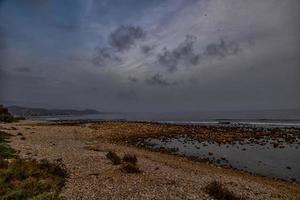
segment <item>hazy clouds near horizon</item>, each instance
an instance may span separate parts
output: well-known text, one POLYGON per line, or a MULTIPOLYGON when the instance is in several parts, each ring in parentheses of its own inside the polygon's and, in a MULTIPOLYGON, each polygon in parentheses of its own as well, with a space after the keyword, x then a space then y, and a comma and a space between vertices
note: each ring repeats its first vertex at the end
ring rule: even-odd
POLYGON ((0 102, 9 105, 14 104, 35 107, 60 108, 93 108, 106 111, 182 111, 271 109, 300 108, 300 0, 253 0, 249 1, 229 0, 106 0, 99 1, 95 0, 0 0, 0 102))

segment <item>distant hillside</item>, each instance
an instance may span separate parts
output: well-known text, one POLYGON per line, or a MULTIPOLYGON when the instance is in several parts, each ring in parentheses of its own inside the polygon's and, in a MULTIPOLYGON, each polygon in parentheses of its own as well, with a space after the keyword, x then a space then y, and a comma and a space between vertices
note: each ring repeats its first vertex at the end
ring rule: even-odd
POLYGON ((9 106, 7 108, 10 113, 16 116, 20 116, 24 117, 29 116, 40 116, 59 115, 74 115, 93 114, 101 114, 99 111, 90 109, 81 110, 63 109, 51 109, 35 108, 31 108, 16 106, 9 106))

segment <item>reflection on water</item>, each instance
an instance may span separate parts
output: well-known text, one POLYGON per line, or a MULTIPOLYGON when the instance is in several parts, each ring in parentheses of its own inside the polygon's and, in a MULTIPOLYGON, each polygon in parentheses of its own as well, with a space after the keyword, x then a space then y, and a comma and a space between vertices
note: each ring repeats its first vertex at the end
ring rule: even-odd
POLYGON ((242 170, 265 176, 280 178, 289 181, 293 181, 300 182, 300 142, 292 144, 284 144, 284 148, 274 148, 270 141, 264 145, 260 144, 261 140, 254 143, 247 142, 242 144, 238 143, 232 144, 220 144, 212 142, 202 142, 189 138, 186 136, 182 136, 177 138, 149 138, 144 141, 147 147, 156 148, 165 148, 174 150, 177 154, 194 157, 208 159, 216 164, 230 166, 242 170))

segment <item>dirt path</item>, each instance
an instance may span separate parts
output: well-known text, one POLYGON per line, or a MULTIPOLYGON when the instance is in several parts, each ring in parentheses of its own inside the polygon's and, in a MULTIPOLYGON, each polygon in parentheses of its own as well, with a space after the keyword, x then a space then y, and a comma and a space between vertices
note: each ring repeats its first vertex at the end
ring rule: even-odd
POLYGON ((65 164, 69 173, 65 187, 62 192, 61 196, 66 199, 86 199, 90 200, 97 199, 213 199, 203 190, 206 185, 215 180, 219 181, 236 194, 247 199, 300 199, 300 185, 288 183, 250 175, 249 174, 228 169, 219 168, 208 164, 195 162, 180 157, 153 152, 126 146, 109 143, 106 139, 100 140, 103 135, 113 134, 108 130, 96 130, 89 127, 89 125, 73 126, 58 126, 38 125, 34 122, 24 121, 24 122, 12 124, 1 124, 2 129, 14 135, 11 139, 11 144, 14 149, 18 150, 20 156, 30 158, 54 160, 59 158, 65 164), (120 155, 127 153, 133 153, 137 155, 138 159, 138 164, 143 173, 139 174, 128 174, 120 171, 120 166, 112 165, 110 161, 106 159, 105 154, 110 150, 116 151, 120 155), (9 130, 14 127, 18 130, 9 130))

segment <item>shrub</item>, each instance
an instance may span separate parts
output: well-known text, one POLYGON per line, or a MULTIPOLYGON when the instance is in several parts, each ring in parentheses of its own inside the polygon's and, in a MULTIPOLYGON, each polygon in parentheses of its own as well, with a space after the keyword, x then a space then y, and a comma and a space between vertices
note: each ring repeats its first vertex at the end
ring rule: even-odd
POLYGON ((106 158, 107 158, 114 164, 112 165, 117 165, 121 164, 121 160, 120 157, 114 152, 110 151, 106 154, 106 158))
POLYGON ((137 162, 137 157, 134 155, 129 154, 125 154, 123 158, 123 161, 126 162, 131 163, 135 165, 137 162))
POLYGON ((0 105, 0 114, 8 114, 8 109, 6 108, 2 105, 0 105))
POLYGON ((9 113, 7 108, 3 107, 3 105, 0 105, 0 122, 5 122, 9 123, 10 122, 14 122, 15 120, 15 118, 9 113))
POLYGON ((241 200, 243 199, 239 197, 232 192, 222 186, 222 184, 216 181, 213 181, 205 187, 205 191, 212 197, 218 200, 241 200))
POLYGON ((10 122, 14 122, 14 117, 11 115, 10 114, 6 114, 0 113, 0 120, 1 122, 5 122, 9 123, 10 122))
POLYGON ((124 163, 122 166, 121 170, 127 173, 141 173, 141 171, 137 165, 132 163, 124 163))

